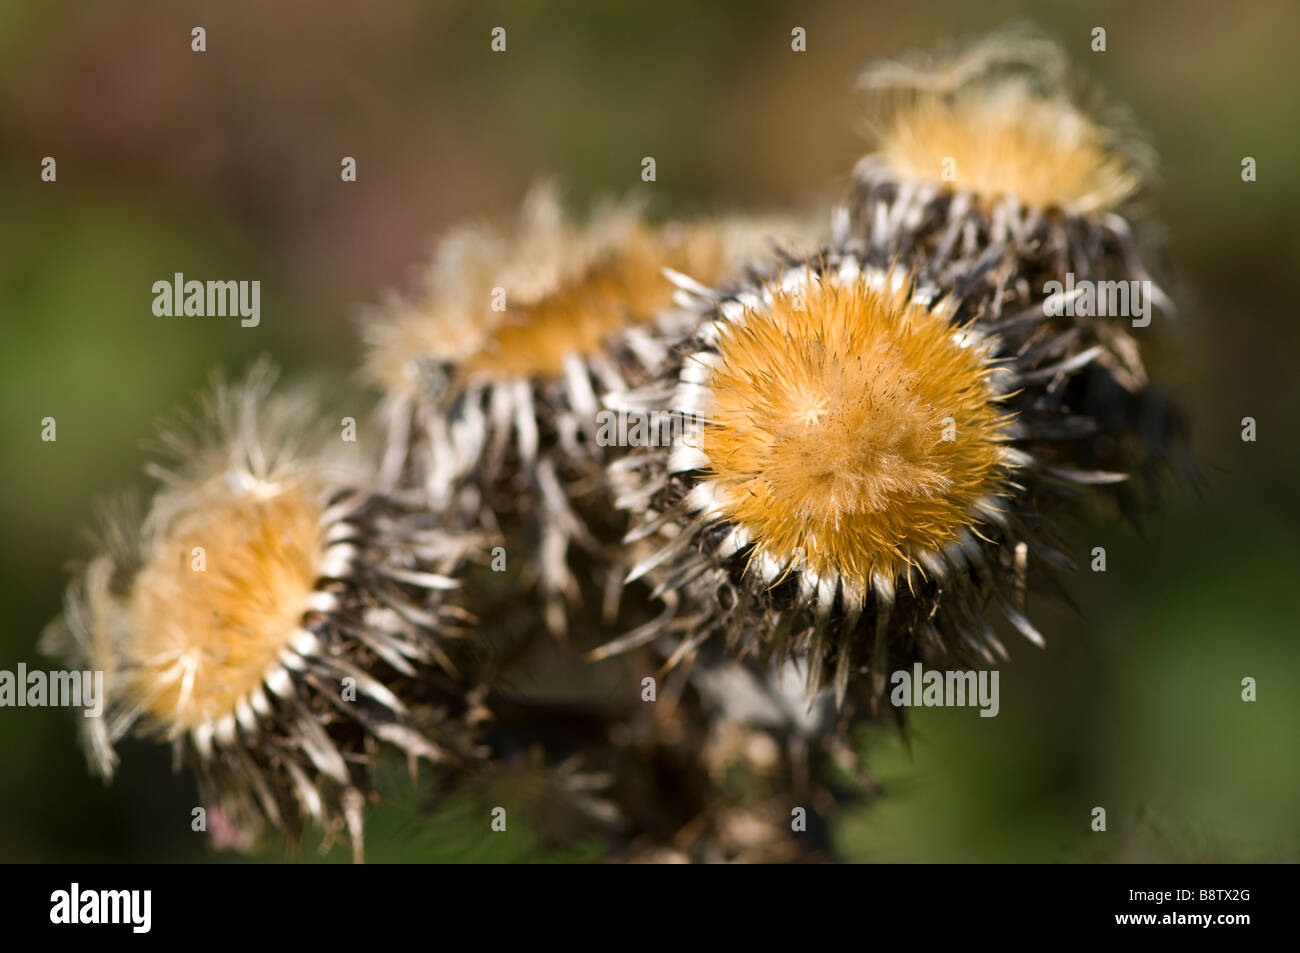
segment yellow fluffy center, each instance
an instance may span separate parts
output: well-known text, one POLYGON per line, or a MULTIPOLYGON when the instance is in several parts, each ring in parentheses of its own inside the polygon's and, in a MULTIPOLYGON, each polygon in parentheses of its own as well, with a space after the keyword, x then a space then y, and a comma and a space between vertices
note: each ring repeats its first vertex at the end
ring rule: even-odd
POLYGON ((1061 97, 1045 98, 1019 83, 1010 82, 991 87, 977 87, 946 97, 924 92, 894 109, 882 125, 877 149, 892 173, 905 180, 938 182, 991 199, 1014 193, 1025 204, 1043 208, 1069 207, 1086 214, 1115 208, 1136 192, 1141 182, 1138 172, 1114 148, 1109 133, 1061 97))
POLYGON ((184 731, 228 715, 262 680, 298 626, 314 584, 321 545, 319 508, 305 492, 287 491, 267 498, 227 492, 175 520, 135 579, 128 606, 132 633, 129 691, 165 723, 184 731))
POLYGON ((560 376, 564 370, 564 360, 569 353, 584 356, 594 353, 610 333, 621 327, 648 322, 672 303, 673 286, 662 273, 664 266, 683 271, 706 283, 714 279, 721 268, 722 252, 715 230, 703 227, 686 229, 683 234, 667 237, 640 226, 600 256, 582 272, 536 300, 511 303, 507 289, 507 314, 483 347, 468 358, 461 369, 462 377, 560 376))
POLYGON ((974 522, 972 505, 998 488, 1005 421, 986 384, 987 364, 982 347, 965 346, 945 316, 901 300, 885 300, 860 281, 846 287, 814 283, 802 303, 780 293, 771 308, 722 329, 719 359, 710 379, 715 408, 699 437, 711 477, 720 486, 724 516, 746 528, 758 554, 867 587, 876 572, 892 577, 921 553, 941 548, 974 522))

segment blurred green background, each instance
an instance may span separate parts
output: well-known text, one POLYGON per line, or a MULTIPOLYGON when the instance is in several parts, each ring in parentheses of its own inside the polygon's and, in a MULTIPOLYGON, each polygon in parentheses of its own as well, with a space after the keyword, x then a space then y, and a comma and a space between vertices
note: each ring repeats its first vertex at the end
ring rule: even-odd
MULTIPOLYGON (((1293 282, 1300 255, 1300 138, 1296 123, 1300 10, 1293 2, 1128 4, 761 2, 711 8, 686 0, 567 3, 144 3, 0 2, 0 525, 0 669, 50 664, 34 648, 39 629, 58 612, 68 560, 81 554, 97 497, 144 483, 142 446, 160 415, 189 400, 214 365, 235 372, 263 352, 292 371, 320 368, 350 379, 358 363, 353 318, 387 288, 411 288, 440 231, 463 218, 509 213, 531 181, 557 175, 579 206, 606 193, 646 192, 657 214, 830 204, 841 194, 862 144, 853 77, 867 60, 1028 18, 1062 43, 1078 67, 1135 110, 1162 156, 1162 185, 1156 196, 1169 263, 1162 273, 1181 313, 1151 325, 1152 371, 1191 407, 1207 493, 1176 489, 1142 533, 1106 518, 1067 527, 1077 557, 1105 545, 1110 571, 1069 581, 1084 614, 1037 606, 1048 649, 1018 643, 1002 674, 1002 715, 981 721, 973 711, 915 711, 911 752, 885 734, 863 739, 888 796, 840 815, 835 834, 846 857, 871 861, 1300 860, 1300 678, 1297 447, 1300 336, 1293 282), (160 320, 151 314, 151 283, 179 271, 201 278, 261 279, 262 325, 244 329, 234 320, 160 320), (340 157, 357 157, 358 182, 340 183, 340 157), (657 157, 658 182, 640 183, 640 158, 657 157), (508 52, 489 51, 491 27, 507 28, 508 52), (40 182, 41 157, 57 158, 57 183, 40 182), (1089 831, 1092 807, 1107 808, 1109 831, 1089 831), (207 28, 207 53, 190 52, 190 29, 207 28), (1107 28, 1107 52, 1089 51, 1092 27, 1107 28), (1257 157, 1258 182, 1240 181, 1244 155, 1257 157), (1258 419, 1258 442, 1241 442, 1242 417, 1258 419), (1244 676, 1258 679, 1258 702, 1239 700, 1244 676), (790 52, 792 27, 807 29, 807 53, 790 52), (44 416, 57 418, 57 443, 39 439, 44 416)), ((88 775, 67 710, 0 709, 0 861, 190 860, 216 857, 188 827, 194 787, 161 746, 131 743, 111 789, 88 775)), ((372 824, 370 858, 502 860, 536 857, 526 830, 510 843, 468 836, 454 810, 425 828, 395 810, 372 824)))

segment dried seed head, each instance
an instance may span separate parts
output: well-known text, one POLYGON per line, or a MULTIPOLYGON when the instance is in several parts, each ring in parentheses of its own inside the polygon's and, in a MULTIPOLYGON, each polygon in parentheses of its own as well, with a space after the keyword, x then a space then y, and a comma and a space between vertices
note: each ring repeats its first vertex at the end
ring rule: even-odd
MULTIPOLYGON (((1153 154, 1122 109, 1093 106, 1099 96, 1075 93, 1065 57, 1056 45, 1024 31, 1011 31, 963 46, 943 56, 874 65, 863 74, 862 84, 872 95, 869 125, 872 150, 856 166, 850 209, 853 236, 881 254, 904 256, 944 288, 956 274, 970 275, 980 287, 969 289, 994 310, 1022 307, 1046 294, 1044 284, 1072 272, 1076 278, 1150 280, 1121 212, 1132 211, 1154 168, 1153 154)), ((1141 367, 1120 343, 1110 342, 1129 379, 1142 379, 1141 367)), ((1150 294, 1160 307, 1168 304, 1154 285, 1150 294)))
POLYGON ((804 657, 811 690, 833 681, 841 704, 854 674, 869 672, 878 694, 886 673, 910 661, 989 663, 1006 653, 983 611, 993 602, 1027 638, 1042 641, 1023 613, 1030 572, 1069 562, 1043 541, 1042 515, 1075 484, 1110 483, 1123 475, 1079 472, 1068 467, 1073 442, 1087 445, 1097 430, 1063 401, 1070 381, 1090 367, 1099 351, 1069 354, 1070 332, 1058 332, 1043 312, 1009 323, 989 320, 957 295, 942 296, 908 269, 847 250, 830 249, 769 279, 728 293, 700 291, 699 306, 712 318, 642 398, 664 400, 681 425, 669 450, 638 449, 609 467, 619 506, 638 518, 627 542, 639 561, 630 576, 648 578, 665 603, 665 615, 595 653, 600 657, 683 632, 674 661, 687 657, 712 633, 723 633, 734 652, 804 657))
POLYGON ((458 366, 458 378, 465 383, 479 377, 498 380, 519 377, 560 379, 571 356, 588 360, 600 350, 609 335, 625 327, 650 322, 671 306, 673 287, 662 275, 663 267, 718 276, 722 250, 712 232, 685 228, 654 230, 634 219, 614 233, 600 236, 602 248, 580 272, 567 274, 542 294, 520 295, 487 340, 458 366))
POLYGON ((454 231, 441 243, 421 295, 412 301, 395 302, 363 326, 369 349, 366 367, 372 379, 388 393, 412 388, 429 397, 427 369, 440 367, 451 374, 437 385, 458 393, 479 380, 563 376, 568 354, 592 355, 608 333, 628 324, 650 321, 671 304, 672 287, 660 274, 663 266, 715 275, 723 256, 718 241, 705 230, 678 228, 655 230, 645 224, 636 205, 604 205, 585 226, 566 219, 553 187, 539 187, 530 193, 510 230, 471 225, 454 231))
POLYGON ((534 191, 512 233, 479 230, 452 240, 451 251, 442 251, 424 300, 381 317, 369 332, 371 376, 385 389, 391 440, 380 475, 381 486, 421 486, 434 508, 456 510, 466 523, 486 522, 540 541, 531 569, 547 601, 549 625, 564 628, 563 604, 578 597, 578 584, 567 559, 572 542, 597 555, 596 574, 624 529, 611 515, 604 487, 603 464, 607 451, 598 437, 599 393, 632 388, 667 358, 674 342, 686 334, 696 319, 673 305, 674 287, 664 272, 687 272, 722 282, 770 240, 809 231, 803 224, 765 220, 728 220, 650 227, 634 205, 606 205, 583 225, 565 218, 553 190, 534 191))
POLYGON ((876 152, 888 173, 898 181, 930 182, 952 191, 965 190, 988 202, 1014 195, 1025 205, 1045 209, 1061 208, 1083 214, 1103 213, 1117 208, 1140 191, 1143 176, 1115 146, 1112 134, 1059 95, 1044 98, 1023 81, 1004 80, 974 89, 962 89, 950 95, 917 93, 891 109, 883 121, 876 152))
POLYGON ((179 512, 156 538, 124 601, 117 605, 105 591, 95 593, 107 625, 125 629, 122 692, 138 701, 171 734, 200 730, 234 713, 240 700, 249 698, 290 643, 308 609, 325 554, 322 539, 324 503, 302 486, 280 488, 264 497, 247 489, 207 489, 192 510, 179 512))
POLYGON ((434 742, 426 728, 458 717, 465 705, 442 641, 452 633, 455 611, 443 594, 470 541, 429 527, 423 517, 362 489, 365 471, 351 463, 341 441, 322 439, 311 400, 303 395, 272 396, 273 372, 261 365, 233 388, 219 383, 202 419, 164 436, 178 463, 153 472, 163 482, 142 521, 117 519, 106 534, 112 547, 94 557, 69 591, 65 613, 51 625, 46 645, 80 666, 104 672, 107 702, 103 718, 87 720, 87 738, 93 765, 109 777, 118 763, 114 745, 130 730, 171 741, 179 757, 195 767, 204 801, 241 835, 259 831, 268 822, 296 836, 303 818, 314 818, 331 836, 346 829, 359 856, 361 845, 361 799, 378 742, 388 742, 411 757, 441 761, 466 748, 458 726, 449 725, 434 742))
POLYGON ((1116 115, 1106 117, 1084 106, 1069 87, 1067 64, 1060 50, 1043 39, 1015 32, 992 36, 941 58, 875 66, 864 74, 861 85, 878 95, 870 123, 875 153, 865 161, 859 175, 881 174, 899 183, 930 184, 946 192, 969 192, 986 208, 1009 196, 1042 212, 1057 209, 1080 215, 1098 215, 1117 209, 1139 192, 1151 162, 1149 153, 1116 115))

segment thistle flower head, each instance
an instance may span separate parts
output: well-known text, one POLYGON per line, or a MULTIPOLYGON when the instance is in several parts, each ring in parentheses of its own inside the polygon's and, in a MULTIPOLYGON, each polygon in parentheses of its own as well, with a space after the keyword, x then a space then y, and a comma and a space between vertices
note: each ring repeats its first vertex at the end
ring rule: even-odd
POLYGON ((473 240, 457 237, 442 254, 423 302, 381 318, 371 331, 370 369, 377 383, 385 387, 391 440, 380 475, 381 486, 421 486, 435 509, 460 509, 468 523, 483 519, 541 538, 539 557, 532 568, 547 600, 549 624, 557 631, 564 627, 563 603, 577 598, 579 587, 566 558, 573 541, 605 560, 623 529, 603 530, 611 512, 603 493, 604 448, 598 439, 599 394, 633 387, 665 360, 696 319, 674 306, 674 286, 665 273, 686 272, 720 282, 769 241, 807 228, 800 223, 723 220, 650 226, 634 204, 605 205, 582 225, 565 218, 554 191, 545 188, 530 195, 513 231, 475 230, 473 240), (454 333, 455 343, 400 352, 406 344, 434 341, 454 333))
POLYGON ((660 380, 634 397, 651 402, 668 399, 681 424, 669 450, 640 449, 608 466, 619 506, 639 516, 627 539, 640 560, 629 575, 649 579, 667 606, 665 617, 610 645, 605 655, 675 632, 685 633, 673 660, 687 657, 712 633, 722 633, 736 652, 805 659, 810 689, 820 689, 832 676, 842 704, 853 673, 869 672, 878 693, 889 665, 913 659, 991 661, 1006 652, 983 612, 991 602, 1031 641, 1042 640, 1022 611, 1031 565, 1066 562, 1041 538, 1041 513, 1073 483, 1107 482, 1122 476, 1078 472, 1062 465, 1060 444, 1086 440, 1090 429, 1063 402, 1065 385, 1097 359, 1097 351, 1062 357, 1072 336, 1056 332, 1044 314, 1011 324, 990 320, 957 294, 943 295, 909 268, 843 248, 830 248, 765 280, 727 293, 699 291, 699 305, 710 318, 660 380))
MULTIPOLYGON (((162 483, 142 520, 116 519, 105 534, 111 546, 93 558, 69 591, 65 612, 50 628, 46 647, 105 675, 107 703, 103 718, 87 721, 91 764, 110 777, 118 761, 114 746, 130 730, 171 741, 179 758, 194 765, 205 801, 238 829, 254 834, 268 822, 296 835, 302 818, 312 817, 331 835, 345 828, 360 854, 362 793, 377 743, 386 741, 413 757, 445 761, 451 754, 418 726, 410 697, 399 697, 416 671, 452 665, 440 642, 451 633, 454 611, 442 593, 469 543, 439 531, 362 488, 365 473, 349 461, 342 441, 324 441, 308 397, 272 395, 273 372, 261 364, 238 386, 219 384, 198 420, 190 419, 163 438, 178 458, 175 467, 152 470, 162 483)), ((434 721, 465 709, 450 675, 442 673, 445 696, 431 701, 434 721)))
POLYGON ((595 234, 571 239, 580 247, 576 257, 587 261, 582 269, 557 272, 552 284, 519 296, 484 343, 458 366, 458 380, 467 383, 477 378, 561 378, 573 357, 586 361, 596 355, 612 332, 649 322, 671 307, 673 287, 663 276, 664 267, 717 275, 722 252, 715 237, 705 230, 682 227, 655 230, 619 211, 611 221, 595 228, 595 234))
POLYGON ((512 378, 561 379, 571 356, 590 357, 612 331, 651 320, 671 305, 672 287, 661 274, 664 267, 716 276, 722 260, 722 246, 710 229, 679 226, 656 229, 645 223, 638 205, 606 203, 584 224, 566 217, 556 190, 550 185, 537 187, 526 197, 519 215, 508 229, 476 224, 452 231, 440 244, 422 293, 411 301, 396 301, 363 326, 369 349, 366 366, 372 379, 389 393, 413 387, 429 394, 429 380, 419 369, 444 365, 447 373, 434 385, 452 399, 474 383, 512 378))
POLYGON ((122 670, 124 695, 138 700, 168 735, 204 730, 235 714, 238 705, 252 696, 297 633, 299 620, 309 609, 324 555, 321 536, 324 504, 301 486, 290 486, 260 498, 246 489, 206 491, 198 508, 176 512, 153 541, 157 548, 146 557, 126 600, 117 604, 107 592, 96 588, 96 603, 104 608, 106 630, 121 626, 123 656, 112 660, 122 670), (190 565, 197 560, 212 567, 196 573, 190 565))
POLYGON ((701 495, 712 497, 711 514, 735 524, 739 533, 752 544, 752 558, 777 567, 798 564, 817 578, 839 579, 863 593, 876 575, 891 579, 926 552, 939 551, 980 518, 978 508, 1000 492, 1004 475, 1004 418, 989 380, 994 369, 972 331, 954 328, 947 305, 934 310, 897 292, 879 292, 861 273, 846 282, 812 280, 798 297, 779 289, 769 294, 761 313, 748 308, 740 320, 721 323, 701 405, 705 422, 698 434, 703 470, 701 495))
POLYGON ((1150 162, 1149 153, 1114 111, 1105 115, 1087 107, 1072 90, 1064 57, 1055 45, 1019 31, 992 36, 942 57, 879 65, 863 73, 862 86, 877 94, 877 107, 870 122, 875 151, 858 171, 864 177, 879 173, 901 183, 929 184, 947 191, 971 192, 981 204, 990 205, 1009 197, 1044 212, 1058 209, 1081 215, 1102 214, 1119 208, 1141 190, 1150 162))

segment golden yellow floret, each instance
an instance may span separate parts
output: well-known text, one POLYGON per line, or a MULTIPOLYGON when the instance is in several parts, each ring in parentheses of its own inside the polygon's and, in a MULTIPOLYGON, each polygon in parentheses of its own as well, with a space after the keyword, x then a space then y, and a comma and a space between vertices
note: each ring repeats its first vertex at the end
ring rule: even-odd
MULTIPOLYGON (((584 223, 567 218, 555 188, 539 187, 530 192, 511 228, 470 226, 454 229, 440 244, 421 293, 414 300, 394 301, 364 325, 367 376, 387 392, 413 396, 426 386, 420 375, 429 367, 455 367, 454 394, 473 380, 552 379, 563 376, 567 356, 590 357, 618 329, 650 322, 672 306, 674 287, 662 270, 672 268, 708 285, 735 274, 741 267, 770 259, 774 244, 803 249, 820 240, 820 220, 773 216, 737 216, 661 225, 647 224, 637 203, 605 203, 584 223)), ((435 374, 439 387, 447 382, 435 374)))
POLYGON ((985 347, 967 339, 968 332, 953 326, 943 308, 932 311, 899 295, 882 296, 860 278, 846 286, 814 282, 801 300, 777 291, 771 307, 722 326, 717 363, 711 374, 712 408, 699 439, 724 517, 744 527, 758 554, 785 566, 795 561, 817 575, 838 578, 865 591, 876 573, 892 578, 924 552, 940 550, 976 521, 975 504, 1000 493, 1006 420, 990 390, 985 347))
POLYGON ((580 273, 569 275, 546 294, 508 309, 502 322, 484 345, 467 359, 461 369, 462 377, 558 376, 564 373, 564 358, 571 353, 585 358, 598 350, 607 336, 621 327, 647 323, 672 304, 673 285, 663 274, 664 267, 681 271, 707 283, 717 279, 724 256, 719 230, 706 226, 680 226, 656 230, 638 223, 609 243, 580 273))
POLYGON ((895 101, 878 124, 876 153, 898 180, 936 183, 955 190, 970 190, 985 202, 1013 194, 1024 204, 1044 209, 1068 209, 1085 215, 1113 210, 1135 194, 1143 183, 1141 173, 1118 148, 1110 131, 1078 109, 1063 93, 1042 94, 1020 79, 973 83, 950 93, 918 90, 895 101))
POLYGON ((275 664, 279 653, 297 631, 316 580, 322 547, 319 506, 311 495, 294 487, 270 495, 206 487, 189 510, 174 517, 150 542, 126 598, 112 607, 97 598, 98 612, 113 611, 115 618, 99 620, 118 630, 112 663, 125 681, 114 689, 137 702, 171 733, 184 732, 235 713, 237 700, 246 699, 275 664))

